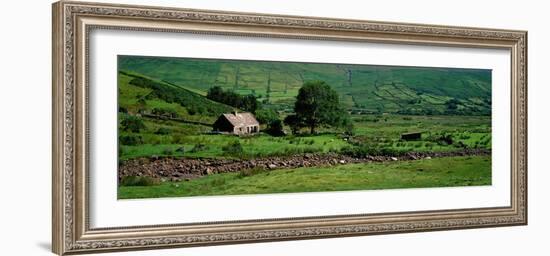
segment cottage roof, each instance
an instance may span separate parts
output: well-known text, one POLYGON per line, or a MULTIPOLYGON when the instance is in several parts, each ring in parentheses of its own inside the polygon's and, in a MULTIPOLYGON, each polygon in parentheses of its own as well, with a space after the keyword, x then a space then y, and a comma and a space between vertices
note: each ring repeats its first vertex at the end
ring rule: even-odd
POLYGON ((249 126, 259 125, 259 123, 256 119, 252 113, 246 112, 242 112, 244 113, 231 113, 223 114, 223 118, 224 116, 234 127, 238 127, 249 126))

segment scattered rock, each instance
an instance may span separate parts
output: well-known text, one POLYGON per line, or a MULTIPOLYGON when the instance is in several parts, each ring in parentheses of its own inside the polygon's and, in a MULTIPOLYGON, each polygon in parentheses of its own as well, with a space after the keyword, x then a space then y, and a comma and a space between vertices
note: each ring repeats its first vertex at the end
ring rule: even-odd
POLYGON ((160 157, 142 158, 123 161, 119 166, 119 179, 128 176, 146 176, 160 179, 164 182, 173 178, 186 181, 208 175, 219 173, 237 172, 246 169, 260 168, 268 170, 277 169, 290 169, 302 167, 323 166, 357 163, 423 159, 430 159, 440 157, 456 156, 479 155, 489 155, 492 151, 483 149, 460 149, 462 150, 450 152, 410 152, 403 156, 367 156, 363 158, 351 157, 334 153, 320 154, 322 153, 312 153, 283 157, 275 157, 259 158, 251 160, 211 159, 196 159, 182 158, 160 157))

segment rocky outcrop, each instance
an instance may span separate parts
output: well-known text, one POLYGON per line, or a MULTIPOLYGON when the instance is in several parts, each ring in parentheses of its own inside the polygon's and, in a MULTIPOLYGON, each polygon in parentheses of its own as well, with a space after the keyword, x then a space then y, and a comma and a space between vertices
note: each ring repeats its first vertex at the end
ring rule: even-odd
POLYGON ((426 159, 454 156, 487 155, 491 154, 490 150, 478 149, 465 149, 460 151, 444 152, 410 152, 400 156, 368 156, 364 158, 357 158, 333 153, 327 154, 311 154, 297 155, 286 157, 271 157, 258 159, 242 160, 218 159, 200 159, 178 158, 143 158, 124 161, 119 167, 119 178, 127 176, 146 176, 168 180, 175 181, 186 179, 192 179, 207 175, 218 173, 238 172, 242 170, 258 168, 268 170, 297 168, 301 167, 330 166, 354 163, 396 161, 426 159))

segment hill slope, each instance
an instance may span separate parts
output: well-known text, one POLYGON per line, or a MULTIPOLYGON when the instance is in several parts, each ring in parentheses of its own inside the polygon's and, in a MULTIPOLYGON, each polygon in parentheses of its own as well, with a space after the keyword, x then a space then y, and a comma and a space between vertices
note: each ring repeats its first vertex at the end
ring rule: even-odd
POLYGON ((118 98, 119 112, 125 112, 136 113, 140 111, 157 114, 172 114, 186 120, 200 122, 211 122, 221 114, 231 112, 234 108, 217 102, 212 101, 197 93, 174 84, 161 81, 132 72, 119 71, 118 82, 119 96, 118 98))
POLYGON ((168 83, 176 87, 203 94, 211 87, 216 85, 243 94, 253 94, 266 103, 279 109, 290 111, 298 91, 305 80, 323 80, 332 86, 340 95, 344 104, 351 110, 359 112, 383 112, 413 114, 451 114, 484 115, 491 114, 491 71, 475 69, 436 68, 333 64, 254 61, 221 60, 129 56, 119 56, 119 70, 133 71, 168 83))

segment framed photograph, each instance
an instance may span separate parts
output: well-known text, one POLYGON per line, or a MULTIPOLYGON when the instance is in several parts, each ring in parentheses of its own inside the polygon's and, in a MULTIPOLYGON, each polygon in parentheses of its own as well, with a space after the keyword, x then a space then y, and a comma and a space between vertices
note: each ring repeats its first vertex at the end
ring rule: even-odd
POLYGON ((520 225, 527 225, 527 32, 507 30, 244 13, 60 1, 53 6, 53 251, 59 255, 80 253, 210 245, 520 225))

